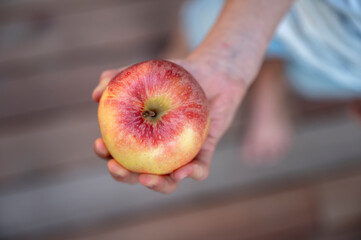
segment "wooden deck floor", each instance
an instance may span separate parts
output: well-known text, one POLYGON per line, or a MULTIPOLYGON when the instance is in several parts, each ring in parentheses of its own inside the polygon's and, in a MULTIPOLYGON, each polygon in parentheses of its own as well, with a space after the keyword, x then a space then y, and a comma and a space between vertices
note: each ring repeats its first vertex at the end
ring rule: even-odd
POLYGON ((358 125, 339 112, 331 113, 327 111, 310 120, 299 121, 293 146, 290 152, 278 165, 259 168, 248 168, 240 163, 238 151, 242 132, 242 123, 234 123, 217 148, 210 176, 205 182, 184 181, 175 195, 163 196, 138 186, 127 186, 112 181, 105 168, 105 163, 94 156, 92 148, 93 141, 99 134, 96 113, 97 106, 91 100, 91 93, 98 80, 99 74, 104 70, 156 57, 166 44, 175 25, 177 14, 181 1, 157 0, 8 0, 0 2, 0 193, 0 239, 145 239, 262 239, 266 236, 276 239, 319 238, 326 236, 338 236, 352 231, 351 239, 357 239, 353 230, 361 226, 360 217, 361 131, 358 125))

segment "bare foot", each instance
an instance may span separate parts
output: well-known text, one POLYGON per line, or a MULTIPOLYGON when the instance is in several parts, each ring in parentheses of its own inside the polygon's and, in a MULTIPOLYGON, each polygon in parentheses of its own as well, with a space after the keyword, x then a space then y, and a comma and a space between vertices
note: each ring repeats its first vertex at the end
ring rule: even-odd
POLYGON ((284 101, 285 93, 283 70, 283 64, 281 60, 271 59, 265 62, 262 67, 259 75, 255 82, 254 88, 251 97, 249 121, 248 128, 245 135, 242 151, 242 158, 244 162, 250 165, 265 164, 273 164, 284 154, 290 143, 291 127, 290 121, 284 101))
POLYGON ((291 133, 291 128, 289 119, 285 116, 279 115, 277 116, 268 114, 270 115, 257 119, 254 119, 247 130, 243 144, 242 159, 249 165, 269 164, 273 164, 277 162, 284 154, 289 146, 291 133))

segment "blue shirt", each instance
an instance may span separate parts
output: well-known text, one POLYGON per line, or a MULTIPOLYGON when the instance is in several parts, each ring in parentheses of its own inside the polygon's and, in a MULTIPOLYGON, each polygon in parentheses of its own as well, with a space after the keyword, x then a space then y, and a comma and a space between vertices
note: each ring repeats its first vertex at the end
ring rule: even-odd
MULTIPOLYGON (((269 47, 267 57, 275 57, 284 59, 287 63, 286 69, 290 83, 300 93, 311 98, 361 98, 361 1, 357 0, 300 0, 295 2, 294 6, 281 22, 269 47)), ((190 47, 195 48, 203 39, 215 21, 223 5, 223 0, 192 0, 185 3, 182 10, 182 22, 190 47)))

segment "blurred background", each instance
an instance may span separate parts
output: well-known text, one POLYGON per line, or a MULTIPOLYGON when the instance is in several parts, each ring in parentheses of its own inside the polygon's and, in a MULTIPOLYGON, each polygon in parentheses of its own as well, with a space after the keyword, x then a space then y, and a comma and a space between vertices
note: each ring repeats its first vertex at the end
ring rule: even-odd
POLYGON ((183 49, 171 47, 179 38, 176 32, 178 14, 183 0, 1 0, 0 6, 0 239, 158 239, 354 239, 361 239, 361 128, 359 123, 350 118, 340 102, 310 102, 292 95, 290 102, 295 128, 293 144, 287 155, 276 164, 251 167, 241 162, 239 153, 244 126, 242 118, 247 111, 247 99, 244 109, 239 111, 237 118, 217 148, 209 178, 203 182, 196 182, 188 179, 181 183, 178 190, 169 196, 155 193, 139 185, 129 186, 113 181, 106 169, 106 163, 93 155, 93 142, 100 134, 96 116, 97 106, 91 99, 91 94, 102 71, 148 59, 162 57, 165 51, 170 56, 177 57, 184 53, 183 49))

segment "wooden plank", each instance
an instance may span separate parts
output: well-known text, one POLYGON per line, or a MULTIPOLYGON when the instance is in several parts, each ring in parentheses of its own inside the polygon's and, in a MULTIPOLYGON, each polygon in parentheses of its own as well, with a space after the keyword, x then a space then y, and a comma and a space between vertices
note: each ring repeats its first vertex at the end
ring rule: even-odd
MULTIPOLYGON (((96 103, 89 105, 82 105, 72 111, 58 111, 47 116, 41 116, 38 118, 28 119, 26 124, 31 127, 21 129, 17 132, 7 131, 2 131, 0 148, 0 159, 4 160, 0 169, 0 181, 4 187, 5 184, 21 182, 42 175, 48 175, 56 170, 57 172, 78 166, 88 166, 87 160, 91 165, 100 160, 95 158, 92 148, 94 139, 100 135, 97 121, 96 108, 96 103), (38 120, 41 124, 36 127, 33 122, 38 120)), ((11 128, 16 130, 16 125, 11 128)))
POLYGON ((232 201, 221 201, 214 204, 205 204, 201 206, 175 211, 164 215, 152 217, 145 220, 133 221, 129 224, 112 224, 113 226, 99 232, 89 231, 89 233, 79 237, 72 237, 66 236, 66 239, 74 240, 117 239, 150 239, 165 240, 172 239, 176 240, 191 239, 231 239, 293 239, 293 237, 308 237, 313 233, 317 223, 316 199, 315 194, 311 188, 305 188, 248 199, 240 198, 232 199, 232 201))
MULTIPOLYGON (((70 48, 48 53, 49 48, 52 52, 54 47, 51 43, 48 48, 41 44, 34 47, 31 43, 26 48, 37 56, 27 56, 19 60, 6 59, 5 63, 1 64, 0 71, 1 82, 0 95, 1 101, 9 103, 1 105, 0 118, 12 116, 50 108, 83 101, 90 101, 90 94, 97 81, 100 73, 104 70, 118 67, 148 58, 154 54, 155 48, 164 38, 169 26, 160 26, 156 27, 157 23, 146 18, 133 21, 140 14, 144 13, 147 7, 151 14, 144 14, 153 17, 157 4, 151 5, 147 4, 133 5, 131 7, 125 8, 120 13, 124 18, 130 20, 131 24, 123 21, 121 27, 125 27, 123 34, 118 34, 119 38, 114 41, 110 37, 110 42, 107 42, 111 34, 104 34, 106 42, 95 46, 87 46, 88 39, 82 39, 84 43, 79 42, 80 48, 72 49, 72 43, 68 44, 62 43, 63 47, 70 48), (152 28, 145 22, 153 22, 152 28), (40 51, 47 50, 39 55, 36 49, 40 51), (140 9, 136 14, 133 13, 140 9)), ((101 21, 94 20, 98 25, 93 26, 96 35, 97 29, 104 29, 108 32, 122 33, 108 26, 101 16, 95 14, 93 18, 101 18, 101 21), (101 28, 100 24, 105 24, 105 28, 101 28)), ((81 30, 81 24, 76 27, 76 18, 74 23, 67 18, 65 26, 54 29, 53 34, 60 35, 62 27, 66 29, 73 27, 71 31, 76 32, 81 30)), ((107 17, 109 23, 115 19, 107 17)), ((92 17, 87 12, 87 18, 92 17)), ((103 12, 106 16, 110 12, 103 12)), ((85 19, 78 17, 78 21, 85 19)), ((116 10, 111 13, 116 15, 116 10)))
MULTIPOLYGON (((133 55, 143 55, 144 57, 154 55, 159 51, 161 44, 163 44, 168 34, 168 30, 163 28, 155 29, 141 28, 135 28, 133 32, 114 42, 110 42, 104 45, 86 47, 70 50, 66 50, 52 54, 39 56, 35 58, 28 58, 20 60, 11 61, 1 64, 0 73, 0 79, 3 81, 8 81, 12 82, 16 81, 27 82, 31 81, 31 78, 40 75, 48 73, 55 73, 66 70, 71 69, 99 64, 103 64, 111 62, 129 62, 134 58, 133 55), (128 59, 128 61, 124 61, 124 59, 128 59)), ((119 64, 115 66, 121 66, 119 64)))
MULTIPOLYGON (((112 27, 104 27, 108 33, 117 32, 119 38, 114 42, 110 35, 103 33, 107 41, 110 36, 110 42, 87 46, 89 41, 85 38, 83 43, 77 42, 82 46, 72 50, 72 44, 59 44, 69 48, 49 53, 48 50, 54 48, 51 44, 47 47, 40 44, 37 49, 43 52, 38 56, 29 56, 15 60, 6 59, 5 63, 1 64, 0 77, 2 78, 0 92, 1 101, 9 103, 0 106, 0 118, 37 111, 84 101, 91 101, 89 97, 93 88, 96 84, 99 74, 104 70, 130 64, 153 56, 157 46, 166 36, 169 26, 157 26, 157 21, 150 28, 143 20, 133 21, 138 15, 133 13, 140 8, 139 15, 146 11, 146 6, 151 13, 145 15, 153 17, 157 4, 150 6, 146 4, 123 9, 121 10, 130 12, 120 12, 124 19, 128 18, 133 23, 129 24, 123 21, 121 27, 125 27, 123 34, 119 31, 113 31, 112 27)), ((72 31, 80 30, 81 26, 68 20, 63 29, 73 27, 72 31)), ((27 48, 30 52, 38 54, 36 46, 29 44, 27 48)), ((107 22, 93 20, 100 24, 93 26, 96 35, 97 29, 103 29, 99 26, 107 22)), ((54 29, 54 34, 61 34, 61 29, 54 29)), ((94 18, 100 18, 102 15, 95 15, 94 18)), ((85 19, 79 17, 78 21, 85 19)), ((88 12, 87 18, 91 17, 88 12)), ((108 17, 109 21, 114 19, 108 17)), ((112 14, 117 13, 113 10, 112 14)))
POLYGON ((52 54, 58 54, 66 50, 70 51, 79 48, 93 47, 113 43, 142 30, 147 29, 155 31, 159 28, 162 29, 170 29, 172 25, 172 19, 174 19, 176 10, 171 1, 161 0, 156 0, 116 6, 107 8, 97 9, 85 12, 77 13, 61 16, 55 16, 45 21, 35 22, 21 22, 10 24, 0 26, 0 35, 3 36, 0 45, 0 64, 11 63, 23 59, 33 59, 40 56, 52 54))
MULTIPOLYGON (((92 149, 93 140, 99 135, 96 113, 96 104, 90 103, 67 110, 59 110, 40 112, 38 116, 19 118, 16 122, 12 119, 1 121, 0 134, 0 159, 10 159, 3 163, 0 169, 0 179, 17 179, 21 176, 31 176, 33 172, 44 172, 54 168, 70 168, 75 161, 83 161, 93 156, 92 149), (74 160, 73 156, 77 156, 78 160, 74 160)), ((296 171, 302 169, 312 169, 316 170, 328 164, 336 164, 349 161, 353 161, 361 156, 361 151, 357 143, 361 141, 361 136, 358 125, 347 122, 341 123, 336 122, 328 126, 319 125, 317 132, 315 127, 310 127, 306 130, 299 131, 295 139, 295 145, 286 157, 287 161, 283 162, 271 171, 296 171)), ((239 161, 238 150, 241 133, 240 125, 235 123, 219 145, 220 149, 232 149, 234 161, 239 161)), ((237 174, 238 169, 231 165, 223 165, 219 163, 214 163, 229 173, 237 174)))
POLYGON ((320 208, 322 228, 324 232, 331 233, 350 232, 359 229, 360 231, 361 223, 361 175, 354 175, 344 178, 326 182, 319 187, 321 199, 321 210, 320 208))
MULTIPOLYGON (((22 181, 26 181, 33 176, 37 176, 48 175, 48 172, 60 171, 78 166, 82 166, 87 159, 95 159, 92 149, 92 145, 95 138, 100 136, 97 118, 97 104, 90 101, 84 104, 75 104, 76 99, 72 99, 72 101, 67 103, 72 107, 58 108, 50 110, 36 112, 20 117, 13 117, 6 119, 0 120, 0 159, 10 159, 3 163, 0 169, 0 187, 13 182, 18 183, 22 181), (55 139, 51 142, 49 139, 55 139)), ((237 134, 227 135, 227 141, 235 141, 239 131, 239 124, 236 124, 232 132, 237 134)), ((89 92, 84 92, 84 98, 89 99, 90 97, 89 92)), ((65 102, 68 95, 64 95, 65 102)), ((33 101, 28 104, 31 107, 33 101)), ((58 86, 55 90, 60 90, 58 86)))
POLYGON ((285 160, 274 166, 259 168, 247 168, 239 163, 238 148, 239 142, 234 140, 240 135, 239 129, 232 128, 221 142, 215 154, 210 176, 205 182, 184 181, 174 195, 166 197, 148 191, 140 186, 130 187, 112 181, 103 163, 92 154, 92 141, 98 134, 94 108, 87 113, 79 111, 79 115, 72 113, 54 116, 50 122, 45 117, 37 128, 20 131, 11 136, 10 132, 0 138, 0 159, 7 159, 2 164, 1 173, 6 177, 0 190, 0 202, 1 210, 0 225, 4 228, 0 232, 9 236, 39 233, 46 230, 71 229, 71 227, 90 226, 113 216, 126 219, 147 209, 162 209, 173 201, 184 201, 191 196, 201 199, 207 198, 205 194, 214 193, 219 196, 219 191, 234 191, 234 187, 251 190, 257 184, 266 187, 264 183, 282 185, 290 184, 292 179, 303 179, 309 181, 331 171, 338 171, 348 166, 360 166, 361 154, 358 143, 361 142, 361 136, 358 125, 348 121, 323 122, 316 126, 309 126, 298 133, 295 139, 296 144, 285 160), (53 170, 57 168, 61 171, 53 170))
MULTIPOLYGON (((0 3, 0 24, 7 24, 12 22, 25 21, 33 21, 40 17, 40 18, 48 16, 62 15, 77 12, 82 12, 106 7, 110 7, 122 4, 126 4, 132 1, 132 0, 65 0, 34 0, 30 1, 24 0, 2 0, 0 3)), ((136 0, 137 2, 144 1, 144 0, 136 0)), ((152 0, 145 0, 150 1, 152 0)))
POLYGON ((91 102, 91 93, 98 82, 101 72, 105 70, 130 64, 144 59, 144 52, 137 56, 133 56, 128 59, 120 59, 116 62, 110 62, 103 64, 86 66, 73 70, 67 70, 30 77, 23 82, 19 81, 5 81, 1 82, 0 95, 0 99, 4 104, 0 104, 0 118, 4 118, 24 114, 29 114, 35 111, 44 110, 59 107, 69 106, 80 103, 91 102))

